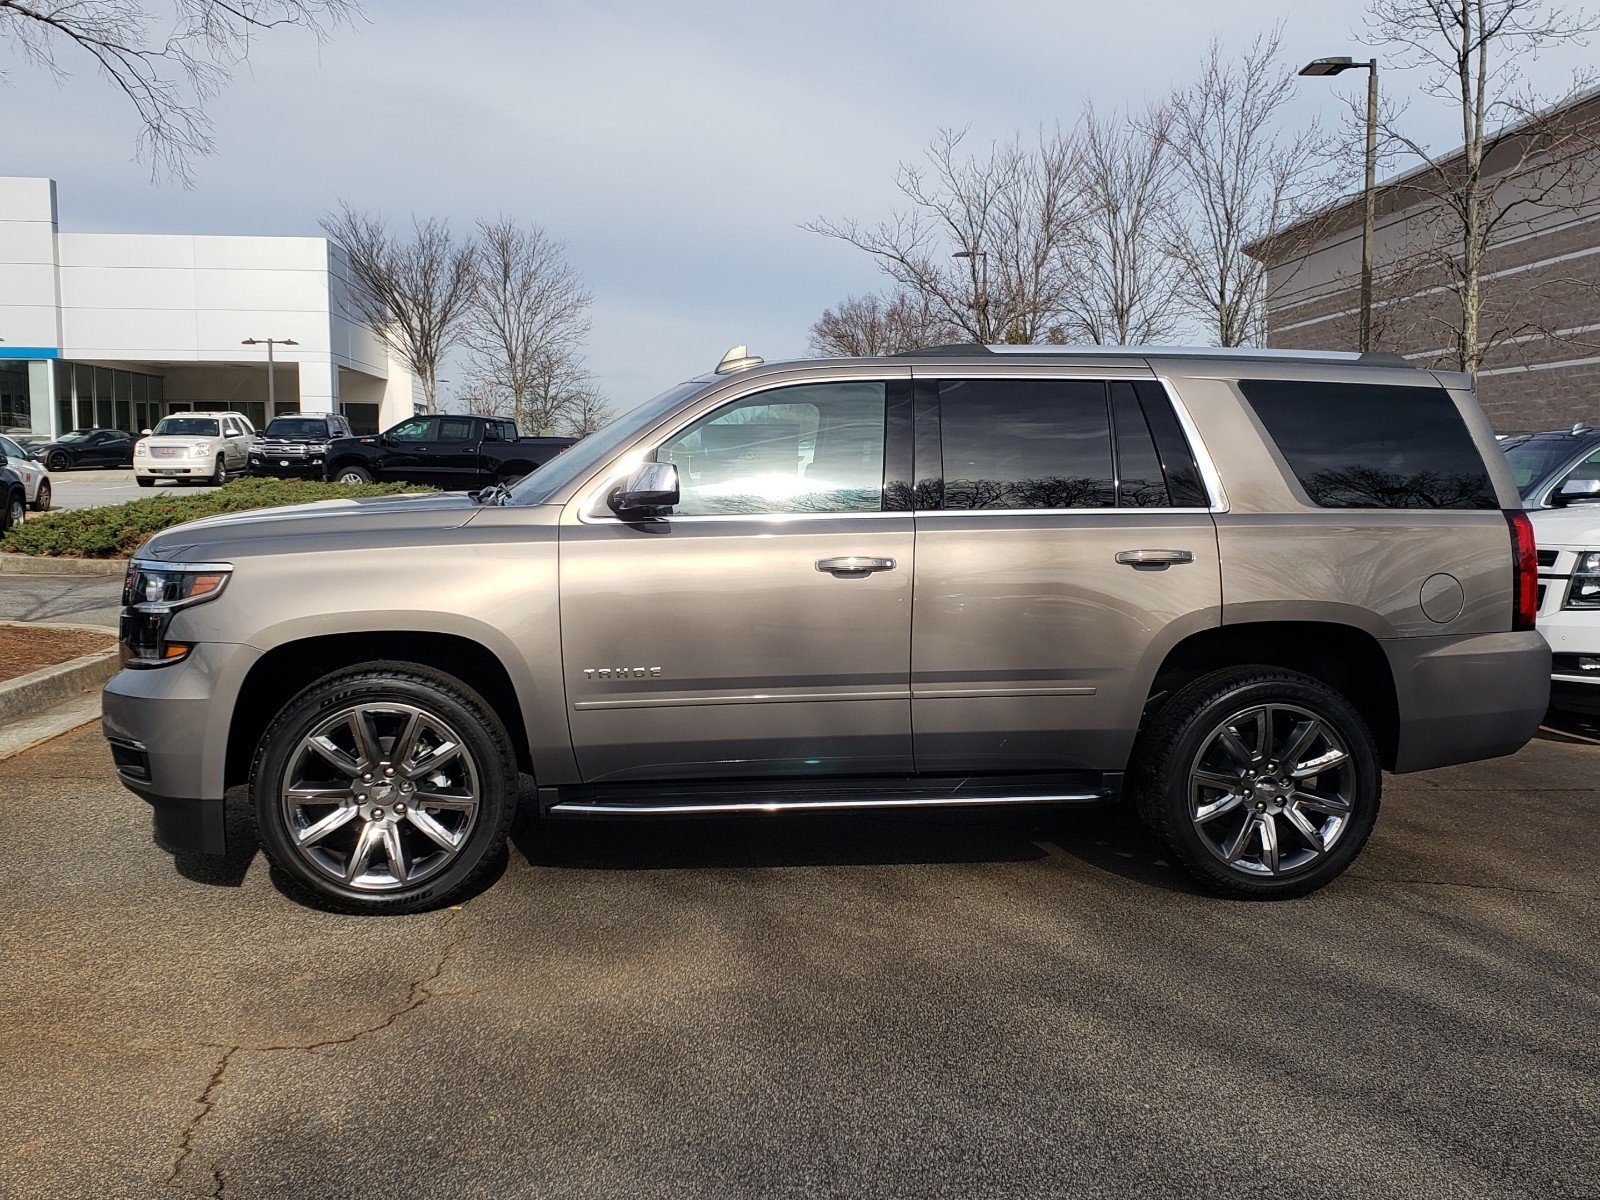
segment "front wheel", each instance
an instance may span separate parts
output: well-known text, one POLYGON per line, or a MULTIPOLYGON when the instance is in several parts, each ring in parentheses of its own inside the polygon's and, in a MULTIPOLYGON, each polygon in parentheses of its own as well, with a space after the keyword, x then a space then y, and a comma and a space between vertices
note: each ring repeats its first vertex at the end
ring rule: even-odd
POLYGON ((36 512, 46 512, 50 510, 52 499, 51 483, 47 479, 40 482, 32 508, 36 512))
POLYGON ((15 490, 10 493, 6 503, 4 524, 0 524, 0 532, 23 525, 26 514, 26 507, 24 493, 20 490, 15 490))
POLYGON ((336 481, 341 484, 354 485, 363 484, 372 482, 373 476, 363 468, 355 466, 346 466, 338 469, 335 475, 336 481))
POLYGON ((56 452, 47 456, 46 463, 47 469, 53 472, 67 471, 71 464, 69 456, 63 452, 56 452))
POLYGON ((491 707, 469 688, 447 675, 411 664, 377 662, 354 667, 329 676, 292 699, 262 738, 252 769, 250 785, 263 847, 272 862, 323 906, 347 912, 408 912, 440 906, 469 890, 492 867, 509 833, 518 794, 517 766, 505 728, 491 707))
POLYGON ((137 476, 136 481, 138 486, 144 488, 154 487, 155 482, 154 477, 137 476))
POLYGON ((214 470, 209 482, 214 486, 220 487, 227 483, 229 478, 224 456, 219 454, 216 459, 214 470))
POLYGON ((1138 741, 1133 767, 1133 790, 1141 814, 1181 866, 1208 890, 1238 899, 1281 899, 1304 895, 1327 884, 1349 867, 1372 831, 1380 804, 1381 774, 1375 742, 1362 717, 1343 696, 1314 678, 1271 667, 1241 667, 1212 672, 1182 689, 1167 702, 1138 741))

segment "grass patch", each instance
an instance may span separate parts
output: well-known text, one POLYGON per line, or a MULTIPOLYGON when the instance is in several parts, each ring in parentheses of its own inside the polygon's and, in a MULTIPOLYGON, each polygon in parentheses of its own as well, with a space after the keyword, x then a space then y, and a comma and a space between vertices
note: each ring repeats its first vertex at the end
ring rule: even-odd
POLYGON ((246 478, 202 492, 168 490, 121 504, 91 509, 63 511, 33 517, 8 531, 0 542, 0 550, 42 556, 101 559, 128 558, 152 535, 176 525, 206 516, 305 503, 311 501, 432 491, 414 484, 342 484, 292 479, 246 478))

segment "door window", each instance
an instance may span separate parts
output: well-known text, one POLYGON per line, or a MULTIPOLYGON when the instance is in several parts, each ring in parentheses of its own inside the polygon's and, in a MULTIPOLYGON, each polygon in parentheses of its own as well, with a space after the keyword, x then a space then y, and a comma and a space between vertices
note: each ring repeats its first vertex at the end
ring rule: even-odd
POLYGON ((472 419, 467 417, 442 417, 438 423, 438 440, 444 442, 464 442, 470 440, 472 432, 472 419))
POLYGON ((420 443, 430 440, 433 422, 431 418, 418 418, 404 422, 390 430, 387 436, 393 441, 411 444, 420 443))
POLYGON ((658 450, 657 461, 678 465, 681 498, 673 513, 679 516, 882 511, 883 493, 886 387, 883 382, 852 381, 803 385, 758 393, 714 411, 668 441, 658 450))
POLYGON ((1105 383, 1097 380, 979 380, 947 381, 939 387, 945 510, 1114 508, 1117 498, 1105 383))

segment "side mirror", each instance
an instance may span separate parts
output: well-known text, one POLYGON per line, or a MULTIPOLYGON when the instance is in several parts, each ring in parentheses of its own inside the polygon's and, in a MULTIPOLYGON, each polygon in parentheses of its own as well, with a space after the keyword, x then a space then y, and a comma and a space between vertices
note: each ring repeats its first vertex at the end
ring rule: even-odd
POLYGON ((141 436, 151 436, 153 431, 149 428, 141 429, 141 436))
POLYGON ((1568 479, 1551 500, 1556 507, 1600 501, 1600 479, 1568 479))
POLYGON ((645 463, 635 470, 627 480, 615 486, 607 496, 607 505, 617 515, 626 519, 637 519, 643 517, 658 517, 680 501, 678 469, 674 463, 645 463))

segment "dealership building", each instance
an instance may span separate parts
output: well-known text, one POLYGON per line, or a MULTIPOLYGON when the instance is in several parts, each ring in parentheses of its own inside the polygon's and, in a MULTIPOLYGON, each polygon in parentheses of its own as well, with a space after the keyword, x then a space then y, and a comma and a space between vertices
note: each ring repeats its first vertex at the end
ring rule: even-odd
POLYGON ((377 431, 413 414, 422 396, 418 382, 378 336, 351 315, 349 279, 342 248, 325 238, 65 232, 59 227, 56 183, 44 178, 0 177, 0 434, 52 438, 71 429, 116 428, 135 433, 173 412, 236 410, 260 428, 275 415, 296 412, 343 412, 358 432, 377 431), (270 382, 264 338, 296 343, 278 346, 270 382))

